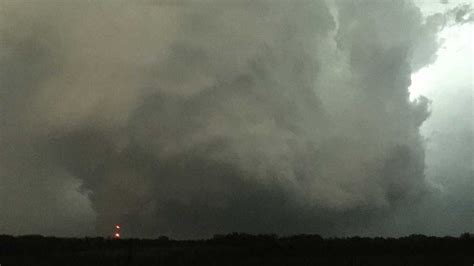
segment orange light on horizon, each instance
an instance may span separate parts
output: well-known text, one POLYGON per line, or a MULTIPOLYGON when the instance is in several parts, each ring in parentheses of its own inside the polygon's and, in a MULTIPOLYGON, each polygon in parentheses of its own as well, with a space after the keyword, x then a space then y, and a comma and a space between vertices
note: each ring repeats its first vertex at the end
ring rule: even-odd
POLYGON ((120 225, 116 224, 115 226, 114 235, 113 233, 113 238, 118 239, 120 238, 121 229, 120 225))

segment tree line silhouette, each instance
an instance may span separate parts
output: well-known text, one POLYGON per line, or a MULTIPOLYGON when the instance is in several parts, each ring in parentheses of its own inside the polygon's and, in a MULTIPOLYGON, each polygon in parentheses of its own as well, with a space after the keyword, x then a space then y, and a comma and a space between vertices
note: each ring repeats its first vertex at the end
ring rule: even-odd
POLYGON ((233 233, 225 235, 215 235, 212 239, 200 240, 173 240, 163 236, 156 239, 117 239, 99 237, 69 238, 46 237, 39 235, 12 236, 0 234, 0 262, 1 266, 16 265, 390 265, 474 265, 474 235, 465 233, 458 237, 436 237, 420 235, 414 235, 398 238, 367 237, 327 238, 307 234, 283 237, 272 234, 254 235, 243 233, 233 233))

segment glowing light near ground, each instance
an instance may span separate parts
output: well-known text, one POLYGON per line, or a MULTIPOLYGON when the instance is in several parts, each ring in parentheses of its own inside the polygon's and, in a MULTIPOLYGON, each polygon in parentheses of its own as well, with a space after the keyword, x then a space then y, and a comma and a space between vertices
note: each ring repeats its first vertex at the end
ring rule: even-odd
POLYGON ((114 237, 115 239, 119 239, 121 235, 120 232, 121 226, 119 225, 115 225, 114 237))

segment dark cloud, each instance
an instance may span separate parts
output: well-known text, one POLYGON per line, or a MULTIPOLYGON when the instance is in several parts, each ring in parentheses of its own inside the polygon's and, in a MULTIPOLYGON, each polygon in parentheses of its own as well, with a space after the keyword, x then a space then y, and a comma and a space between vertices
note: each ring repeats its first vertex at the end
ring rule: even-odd
POLYGON ((111 225, 121 222, 127 235, 152 237, 163 233, 176 237, 200 237, 232 231, 291 233, 316 232, 326 235, 368 232, 383 225, 399 207, 422 200, 431 191, 424 178, 424 148, 418 128, 429 115, 427 98, 409 101, 408 92, 412 70, 429 63, 439 45, 435 36, 440 28, 423 21, 418 9, 410 1, 337 1, 327 6, 321 1, 274 2, 262 1, 214 2, 183 1, 171 2, 25 2, 3 2, 0 15, 1 71, 0 213, 0 230, 9 233, 35 232, 57 234, 109 234, 111 225))

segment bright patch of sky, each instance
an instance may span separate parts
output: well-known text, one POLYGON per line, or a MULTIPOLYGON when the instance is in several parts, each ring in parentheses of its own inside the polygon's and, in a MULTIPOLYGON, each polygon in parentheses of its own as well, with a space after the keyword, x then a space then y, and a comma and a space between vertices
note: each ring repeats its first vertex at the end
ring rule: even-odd
MULTIPOLYGON (((473 169, 473 123, 474 111, 473 107, 474 75, 474 23, 446 27, 440 35, 444 42, 438 53, 437 60, 432 64, 421 69, 412 75, 412 84, 410 88, 410 98, 414 99, 421 95, 425 96, 432 101, 431 107, 432 111, 431 115, 422 127, 421 131, 426 140, 426 161, 427 169, 426 174, 429 180, 444 191, 454 190, 456 186, 462 186, 473 187, 474 182, 473 169)), ((433 0, 417 0, 416 2, 425 16, 444 11, 464 3, 467 1, 450 1, 444 4, 433 0)))

